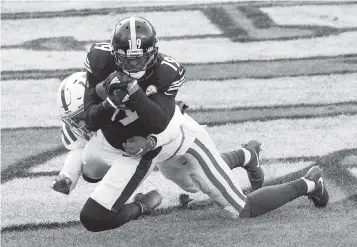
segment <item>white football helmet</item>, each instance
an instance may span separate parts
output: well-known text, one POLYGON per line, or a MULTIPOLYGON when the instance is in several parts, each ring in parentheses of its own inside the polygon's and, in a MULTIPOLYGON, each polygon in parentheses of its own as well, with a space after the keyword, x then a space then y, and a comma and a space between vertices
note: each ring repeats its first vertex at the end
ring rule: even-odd
POLYGON ((73 130, 73 132, 86 139, 89 139, 91 132, 86 128, 83 115, 84 106, 83 102, 86 83, 86 72, 77 72, 72 74, 67 77, 62 81, 58 90, 57 97, 57 102, 61 109, 61 120, 73 130))

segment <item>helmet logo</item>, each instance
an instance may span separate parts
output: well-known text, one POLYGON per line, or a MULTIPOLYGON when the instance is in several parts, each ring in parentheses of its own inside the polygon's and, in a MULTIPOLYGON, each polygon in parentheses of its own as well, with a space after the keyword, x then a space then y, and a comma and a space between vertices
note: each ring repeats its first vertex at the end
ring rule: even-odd
POLYGON ((71 104, 71 93, 68 88, 61 90, 61 96, 62 106, 66 112, 67 110, 68 112, 68 106, 72 105, 71 104), (69 102, 68 104, 66 103, 69 102))
POLYGON ((149 85, 146 90, 146 95, 149 96, 153 94, 157 93, 157 89, 156 86, 152 85, 149 85))

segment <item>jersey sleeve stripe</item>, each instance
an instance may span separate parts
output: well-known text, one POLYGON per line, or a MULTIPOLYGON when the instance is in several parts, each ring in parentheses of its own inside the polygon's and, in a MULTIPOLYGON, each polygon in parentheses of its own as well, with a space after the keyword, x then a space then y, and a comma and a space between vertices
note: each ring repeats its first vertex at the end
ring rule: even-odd
POLYGON ((185 81, 185 78, 184 77, 182 78, 178 81, 175 82, 169 87, 167 91, 171 91, 178 90, 182 85, 185 81))
POLYGON ((63 130, 62 131, 62 141, 68 145, 72 144, 71 143, 66 136, 63 130))
POLYGON ((69 127, 70 126, 65 125, 65 129, 64 133, 66 134, 67 133, 66 137, 71 141, 74 142, 78 139, 77 138, 69 127))
POLYGON ((171 84, 171 86, 181 85, 185 80, 185 79, 184 75, 181 79, 176 81, 171 84))
POLYGON ((88 57, 87 55, 86 61, 84 63, 86 70, 90 72, 91 74, 92 72, 89 61, 88 57))

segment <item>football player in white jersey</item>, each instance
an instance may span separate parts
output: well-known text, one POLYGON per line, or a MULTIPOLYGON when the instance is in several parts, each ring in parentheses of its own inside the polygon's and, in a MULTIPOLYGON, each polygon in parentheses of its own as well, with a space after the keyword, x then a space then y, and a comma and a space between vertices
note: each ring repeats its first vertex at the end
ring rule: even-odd
MULTIPOLYGON (((101 231, 116 228, 148 212, 160 204, 161 200, 160 194, 156 191, 149 192, 148 194, 137 196, 134 202, 125 204, 134 191, 150 172, 154 166, 158 166, 163 175, 174 182, 186 191, 191 192, 201 191, 206 194, 234 218, 243 217, 253 217, 271 211, 296 198, 305 195, 312 199, 316 207, 326 207, 329 197, 322 176, 321 170, 316 167, 311 168, 307 174, 302 178, 288 183, 261 188, 246 196, 239 187, 237 179, 233 175, 231 169, 237 166, 252 164, 259 168, 259 150, 254 149, 260 145, 252 144, 245 149, 250 152, 244 159, 240 159, 237 151, 226 154, 220 155, 206 130, 186 114, 182 114, 177 110, 167 129, 173 126, 170 131, 165 131, 155 136, 143 137, 137 136, 129 139, 123 146, 126 152, 113 148, 107 143, 99 131, 92 137, 87 129, 74 121, 67 123, 85 132, 80 134, 85 138, 91 137, 83 150, 78 149, 82 154, 82 159, 75 162, 83 163, 83 173, 86 174, 86 166, 90 167, 95 166, 99 168, 89 175, 101 180, 82 209, 80 217, 82 224, 90 231, 101 231), (155 156, 147 165, 145 157, 154 151, 155 156), (169 140, 160 148, 156 148, 161 140, 169 140), (140 179, 133 179, 136 175, 140 179)), ((61 171, 63 175, 67 177, 71 176, 70 172, 61 171)))
MULTIPOLYGON (((61 117, 62 123, 62 142, 69 151, 67 155, 62 169, 59 175, 53 180, 52 188, 60 193, 69 194, 75 187, 81 174, 86 182, 94 183, 100 181, 109 168, 106 163, 88 162, 94 165, 88 165, 83 167, 81 154, 86 143, 94 133, 85 127, 83 119, 83 95, 86 78, 86 72, 77 72, 72 74, 63 80, 59 88, 57 95, 57 101, 62 111, 61 117)), ((260 188, 263 184, 264 179, 264 175, 259 163, 260 142, 255 141, 250 141, 246 146, 232 152, 222 153, 221 155, 231 169, 238 167, 243 167, 247 171, 253 190, 260 188)), ((177 127, 180 125, 179 121, 172 121, 164 133, 166 134, 152 135, 156 140, 156 147, 162 146, 168 143, 177 137, 180 133, 177 127)), ((180 111, 176 112, 175 119, 178 119, 177 115, 186 110, 187 106, 182 102, 178 102, 180 111)), ((188 121, 197 123, 186 114, 188 121)))

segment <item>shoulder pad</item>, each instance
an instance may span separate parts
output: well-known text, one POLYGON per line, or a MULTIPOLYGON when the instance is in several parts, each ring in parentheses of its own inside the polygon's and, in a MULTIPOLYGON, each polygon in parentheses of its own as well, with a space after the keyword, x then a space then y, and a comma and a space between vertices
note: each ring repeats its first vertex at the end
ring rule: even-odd
POLYGON ((94 76, 100 80, 104 80, 108 75, 116 69, 116 65, 114 59, 114 58, 111 54, 112 46, 108 43, 96 43, 91 46, 90 50, 87 54, 86 61, 84 62, 85 68, 88 72, 92 73, 94 76))
POLYGON ((62 129, 62 142, 67 150, 74 150, 85 147, 86 141, 83 137, 80 136, 68 126, 65 124, 63 124, 62 129))
POLYGON ((158 91, 164 92, 168 95, 176 95, 178 89, 181 87, 185 80, 185 68, 172 58, 163 54, 159 54, 158 59, 158 64, 155 69, 156 77, 158 81, 158 91))

